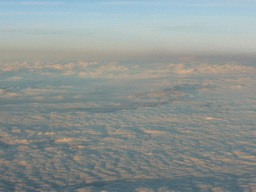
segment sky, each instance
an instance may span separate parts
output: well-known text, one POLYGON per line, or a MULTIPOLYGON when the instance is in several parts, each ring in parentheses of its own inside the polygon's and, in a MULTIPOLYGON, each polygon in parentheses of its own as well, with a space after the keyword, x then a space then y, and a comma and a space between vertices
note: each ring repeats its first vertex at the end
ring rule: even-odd
POLYGON ((255 13, 256 3, 254 0, 248 0, 244 1, 236 0, 205 1, 193 0, 169 1, 94 1, 79 1, 9 1, 0 3, 0 50, 5 51, 61 51, 88 52, 97 54, 108 53, 114 53, 123 54, 127 53, 138 54, 157 52, 188 53, 186 52, 205 53, 210 53, 214 52, 221 53, 251 53, 256 51, 256 40, 255 36, 256 30, 256 11, 255 13))

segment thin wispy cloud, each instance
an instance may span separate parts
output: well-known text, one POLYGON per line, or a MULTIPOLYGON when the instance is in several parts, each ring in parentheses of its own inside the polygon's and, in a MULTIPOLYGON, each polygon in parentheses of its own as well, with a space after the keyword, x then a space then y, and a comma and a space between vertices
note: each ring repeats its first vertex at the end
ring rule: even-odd
POLYGON ((64 2, 43 2, 37 1, 39 2, 4 2, 0 3, 0 5, 57 5, 64 4, 64 2))
POLYGON ((250 5, 256 5, 256 2, 254 1, 244 1, 246 2, 238 1, 213 1, 215 2, 209 1, 203 1, 205 2, 197 1, 174 1, 170 2, 164 1, 153 2, 141 1, 114 1, 110 2, 105 2, 101 4, 106 5, 135 5, 133 6, 138 5, 144 6, 151 5, 164 5, 177 6, 181 6, 204 7, 212 7, 231 6, 237 6, 241 5, 245 6, 250 5))
MULTIPOLYGON (((0 31, 5 32, 15 32, 23 30, 22 28, 0 28, 0 31)), ((2 15, 1 13, 0 15, 2 15)))
POLYGON ((170 4, 167 2, 154 2, 138 1, 133 2, 135 1, 114 1, 112 2, 105 2, 101 4, 108 5, 157 5, 170 4))
POLYGON ((63 4, 63 2, 22 2, 18 4, 27 5, 56 5, 63 4))
MULTIPOLYGON (((156 1, 158 2, 150 1, 121 1, 103 2, 99 4, 102 5, 140 5, 144 6, 149 5, 165 5, 184 6, 200 6, 198 7, 204 6, 208 7, 213 6, 213 7, 220 6, 233 6, 244 5, 242 6, 251 5, 255 5, 256 3, 256 2, 251 0, 245 1, 238 1, 240 0, 234 1, 224 1, 226 0, 217 1, 211 2, 213 1, 204 1, 204 2, 195 0, 197 1, 156 1)), ((26 2, 4 2, 0 3, 0 5, 60 5, 67 4, 64 2, 57 2, 51 1, 47 2, 39 1, 28 1, 26 2)), ((94 2, 97 4, 99 3, 94 2)), ((87 3, 89 2, 84 2, 87 3)))
POLYGON ((5 13, 0 13, 0 15, 11 15, 9 16, 14 15, 52 15, 50 14, 59 15, 57 14, 61 15, 70 14, 70 12, 7 12, 5 13))

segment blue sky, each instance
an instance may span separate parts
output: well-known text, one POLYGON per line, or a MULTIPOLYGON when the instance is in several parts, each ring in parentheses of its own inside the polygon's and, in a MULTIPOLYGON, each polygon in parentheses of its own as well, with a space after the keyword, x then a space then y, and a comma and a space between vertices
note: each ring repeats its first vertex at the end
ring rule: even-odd
POLYGON ((43 50, 88 51, 100 52, 104 51, 115 52, 147 52, 151 51, 178 52, 252 52, 256 52, 256 40, 255 36, 256 30, 256 14, 255 10, 256 6, 256 2, 251 0, 245 1, 233 0, 235 1, 208 1, 189 0, 185 1, 71 1, 9 1, 0 3, 0 50, 43 50))

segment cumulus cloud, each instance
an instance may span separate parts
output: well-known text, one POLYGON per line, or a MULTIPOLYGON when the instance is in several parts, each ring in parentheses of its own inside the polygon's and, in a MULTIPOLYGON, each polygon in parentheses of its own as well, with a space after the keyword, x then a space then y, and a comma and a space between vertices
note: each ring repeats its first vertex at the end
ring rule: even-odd
POLYGON ((10 92, 9 93, 8 89, 0 89, 0 97, 2 98, 6 98, 6 99, 14 97, 19 96, 19 94, 10 92))
MULTIPOLYGON (((190 57, 182 57, 177 60, 182 63, 162 65, 158 64, 150 65, 150 67, 138 67, 138 65, 131 64, 129 65, 123 63, 113 62, 86 62, 82 61, 65 63, 51 62, 42 62, 38 61, 34 62, 22 62, 6 63, 0 66, 2 73, 12 72, 13 73, 19 74, 19 72, 32 73, 36 73, 44 75, 77 75, 82 78, 96 78, 119 79, 143 79, 167 77, 171 74, 184 75, 186 76, 224 74, 233 74, 249 73, 251 74, 256 72, 256 68, 253 66, 244 66, 237 62, 231 62, 224 64, 210 64, 202 60, 198 62, 192 61, 196 59, 192 56, 190 57)), ((17 80, 18 76, 14 76, 12 80, 17 80)))
POLYGON ((85 97, 82 95, 76 95, 74 96, 73 97, 73 98, 78 99, 85 97))
MULTIPOLYGON (((28 87, 30 88, 22 89, 21 92, 22 92, 27 96, 35 96, 44 94, 55 93, 65 93, 68 91, 64 90, 59 90, 51 88, 34 88, 28 87)), ((40 100, 40 97, 39 98, 40 100)))
POLYGON ((164 88, 157 91, 152 91, 148 93, 141 93, 133 95, 131 95, 127 97, 128 99, 143 98, 151 98, 164 99, 181 97, 186 95, 192 91, 196 90, 205 89, 214 89, 214 87, 210 85, 188 83, 186 84, 178 84, 171 87, 164 88))
POLYGON ((20 140, 14 140, 13 142, 16 144, 29 144, 29 141, 26 139, 22 139, 20 140))
POLYGON ((222 65, 212 64, 213 65, 206 64, 191 64, 187 65, 183 64, 170 64, 169 67, 170 72, 183 75, 184 74, 198 74, 196 75, 205 74, 222 74, 226 73, 230 74, 235 73, 252 73, 256 72, 256 68, 252 66, 244 66, 234 63, 228 63, 226 64, 222 65))
POLYGON ((61 100, 65 99, 64 98, 63 96, 55 96, 54 99, 61 100))
POLYGON ((179 64, 173 65, 173 64, 168 66, 173 67, 174 67, 174 70, 172 71, 173 73, 182 74, 190 74, 194 73, 194 69, 192 68, 187 67, 189 68, 185 67, 187 68, 185 68, 184 64, 179 64))
POLYGON ((44 100, 44 96, 38 96, 34 97, 34 99, 40 101, 44 100))
POLYGON ((11 78, 6 79, 9 81, 17 81, 23 79, 22 77, 15 76, 11 78))
POLYGON ((113 102, 103 106, 99 105, 94 105, 78 106, 74 106, 63 109, 69 111, 69 110, 74 111, 83 111, 93 113, 112 113, 117 111, 130 110, 135 110, 141 108, 156 107, 160 107, 171 103, 183 101, 190 101, 192 96, 189 94, 195 94, 194 91, 203 90, 211 90, 215 88, 213 87, 208 85, 198 84, 180 84, 182 85, 177 84, 177 85, 158 90, 159 91, 153 91, 145 93, 139 93, 122 98, 127 100, 123 103, 113 103, 113 102), (186 97, 189 95, 189 98, 186 97))
POLYGON ((198 72, 201 73, 213 74, 218 73, 238 73, 236 72, 245 73, 251 73, 255 72, 256 68, 252 66, 242 66, 235 63, 228 63, 224 65, 199 65, 197 68, 198 72))
POLYGON ((194 63, 194 58, 177 59, 177 64, 163 63, 153 64, 106 62, 71 62, 22 62, 8 65, 0 64, 0 72, 3 79, 15 77, 26 77, 26 81, 4 81, 0 91, 0 157, 0 165, 2 172, 0 179, 0 188, 4 191, 34 191, 38 190, 49 191, 65 189, 69 191, 137 191, 187 191, 191 190, 200 191, 253 191, 255 187, 255 138, 255 83, 254 66, 244 65, 237 63, 194 63), (11 100, 3 98, 13 92, 19 95, 11 100), (77 75, 82 72, 87 73, 82 79, 77 75), (45 76, 46 72, 57 76, 45 76), (55 99, 61 99, 65 98, 61 102, 55 99))
POLYGON ((73 141, 75 139, 71 138, 61 138, 63 139, 58 139, 54 141, 57 143, 69 143, 73 141))

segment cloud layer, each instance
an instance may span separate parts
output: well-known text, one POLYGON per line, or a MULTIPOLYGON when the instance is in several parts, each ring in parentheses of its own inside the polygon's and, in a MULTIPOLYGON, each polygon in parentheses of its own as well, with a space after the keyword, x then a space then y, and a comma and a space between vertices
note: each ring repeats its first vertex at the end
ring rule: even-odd
POLYGON ((208 58, 197 62, 194 57, 187 56, 168 63, 142 63, 74 61, 63 62, 59 61, 49 62, 45 61, 7 62, 0 64, 0 171, 0 191, 7 191, 100 191, 236 191, 256 191, 255 169, 256 163, 255 124, 256 103, 255 94, 255 67, 249 63, 242 63, 233 58, 229 61, 209 62, 208 58))

